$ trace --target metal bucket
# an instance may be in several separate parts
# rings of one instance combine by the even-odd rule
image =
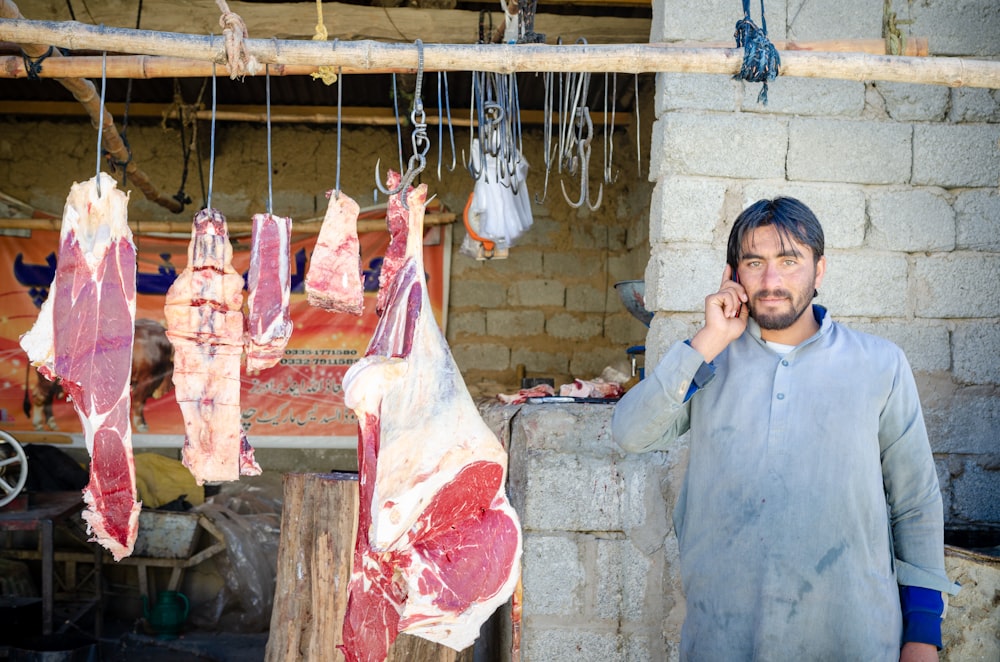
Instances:
[[[617,282],[614,286],[622,302],[628,311],[638,320],[648,327],[653,317],[653,313],[647,310],[645,306],[644,295],[645,284],[643,280],[627,280]]]

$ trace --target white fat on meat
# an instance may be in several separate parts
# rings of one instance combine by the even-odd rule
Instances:
[[[253,451],[243,433],[240,404],[240,365],[244,346],[243,277],[232,267],[232,251],[225,217],[215,209],[204,209],[195,214],[187,264],[166,293],[164,309],[168,337],[174,348],[173,378],[176,396],[185,423],[185,440],[181,459],[198,483],[238,480],[240,475],[258,475],[261,470],[253,459]]]

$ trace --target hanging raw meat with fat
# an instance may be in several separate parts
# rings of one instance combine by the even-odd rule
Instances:
[[[241,426],[240,393],[240,364],[244,345],[243,278],[232,266],[232,249],[224,216],[215,209],[204,209],[195,214],[187,265],[167,291],[164,310],[168,336],[174,348],[173,378],[176,396],[185,424],[186,437],[181,458],[198,483],[238,480],[240,475],[259,475],[261,471]]]
[[[327,192],[329,204],[310,262],[310,266],[305,277],[305,288],[309,303],[317,307],[332,311],[361,315],[364,307],[364,300],[359,239],[357,233],[357,222],[360,210],[358,203],[340,191],[332,190]]]
[[[276,364],[282,359],[293,329],[290,313],[291,276],[290,266],[291,219],[269,214],[253,214],[250,265],[248,276],[246,369],[249,374],[255,374]]]
[[[141,504],[136,502],[135,470],[132,452],[130,383],[136,302],[136,251],[127,222],[128,195],[118,190],[114,178],[101,172],[93,179],[72,185],[64,210],[56,272],[49,295],[33,328],[21,338],[21,344],[42,375],[51,380],[59,379],[81,421],[90,457],[90,480],[82,494],[88,509],[82,514],[92,539],[110,551],[116,561],[132,554]]]
[[[403,231],[394,232],[389,250],[400,256],[391,280],[383,282],[385,308],[363,359],[350,368],[344,379],[345,401],[359,416],[360,513],[344,629],[342,650],[349,661],[382,662],[398,633],[406,632],[461,650],[473,643],[486,619],[511,596],[518,578],[521,543],[520,523],[505,494],[507,454],[497,438],[482,420],[436,323],[427,296],[422,255],[422,229],[426,184],[408,192],[408,213],[397,194],[390,197],[386,224]],[[399,175],[390,172],[388,186],[399,186]]]

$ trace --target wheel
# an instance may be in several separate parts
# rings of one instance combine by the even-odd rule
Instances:
[[[0,507],[14,500],[22,490],[26,482],[27,474],[27,457],[21,445],[7,432],[0,430]]]

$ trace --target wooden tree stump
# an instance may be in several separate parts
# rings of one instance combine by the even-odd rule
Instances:
[[[356,474],[335,473],[331,474],[284,474],[284,498],[279,547],[275,596],[266,651],[266,662],[337,662],[345,659],[337,647],[342,641],[342,624],[346,607],[358,514],[358,482]],[[472,662],[472,647],[460,652],[418,637],[402,634],[390,649],[387,662]]]

